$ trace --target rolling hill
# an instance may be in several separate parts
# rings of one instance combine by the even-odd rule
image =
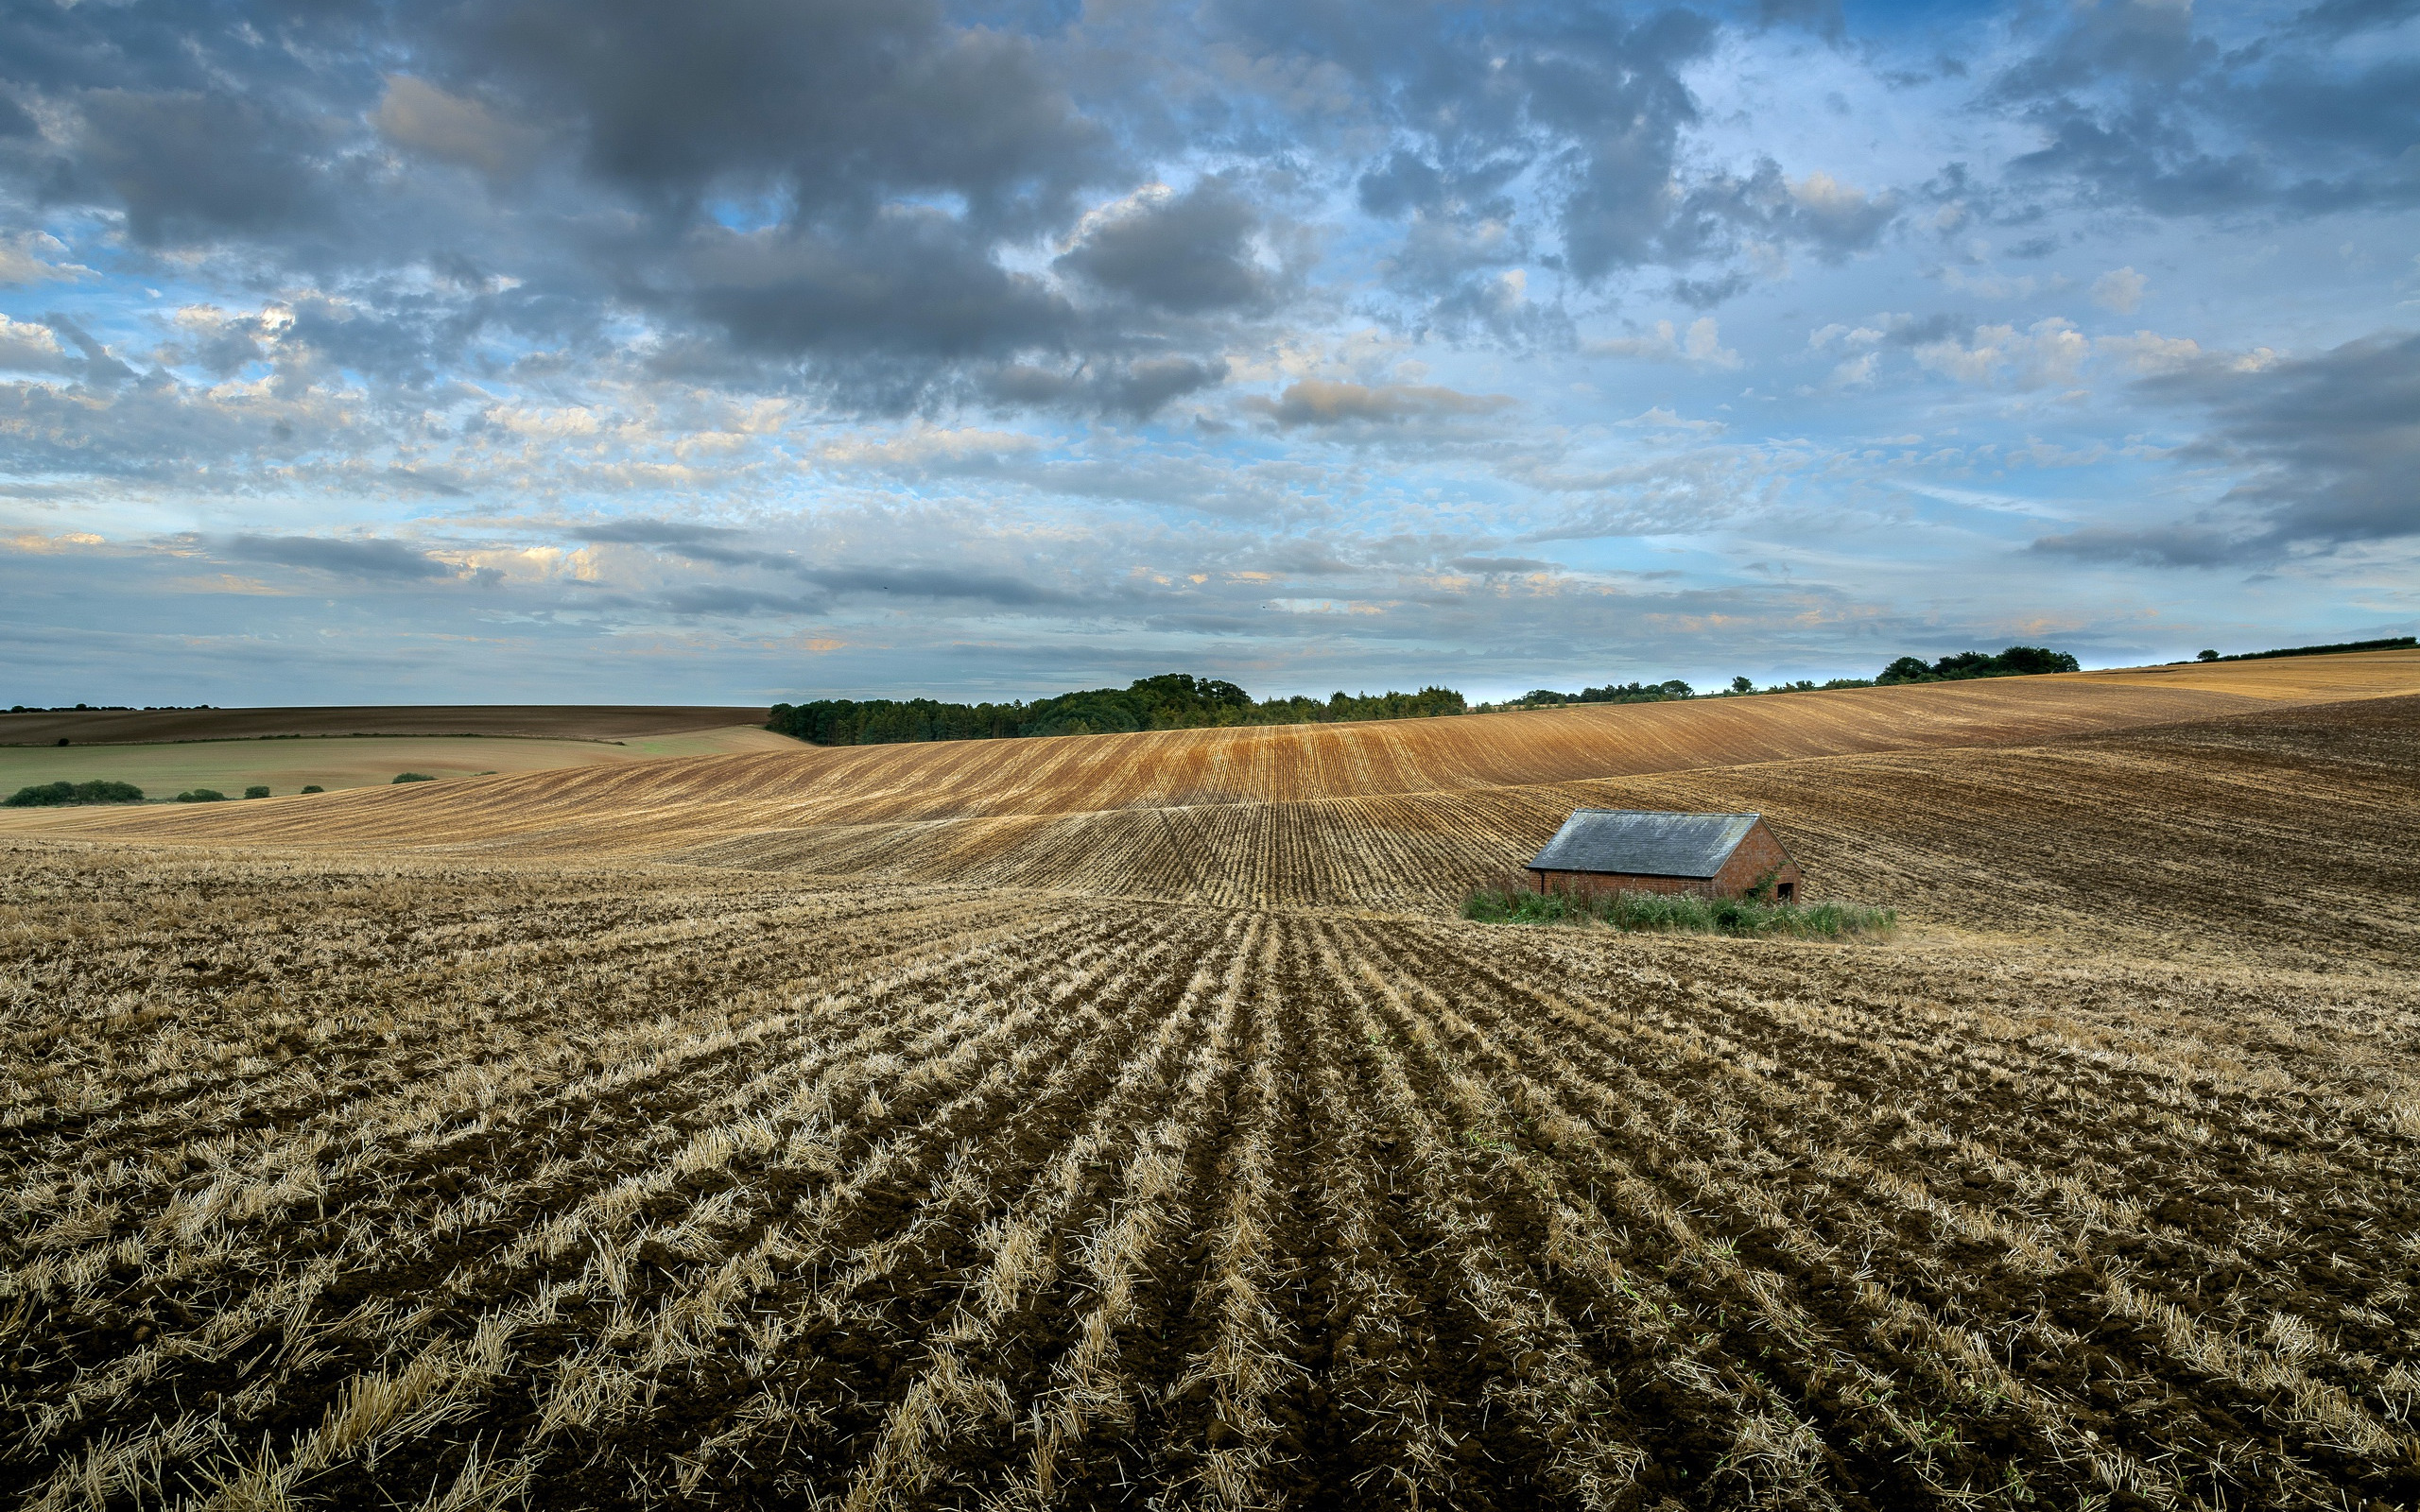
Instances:
[[[2032,744],[2054,738],[2250,713],[2270,708],[2420,692],[2420,651],[2259,662],[1635,705],[1594,706],[1443,719],[775,751],[566,769],[176,811],[78,811],[10,818],[9,825],[144,840],[457,849],[490,854],[668,855],[783,831],[792,862],[816,870],[819,830],[839,853],[894,843],[864,826],[933,825],[1097,814],[1127,814],[1109,828],[1167,822],[1184,832],[1209,817],[1145,821],[1136,811],[1201,810],[1410,795],[1445,795],[1850,755]]]

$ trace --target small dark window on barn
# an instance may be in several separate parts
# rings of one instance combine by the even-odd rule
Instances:
[[[1776,888],[1778,902],[1786,903],[1794,902],[1795,885],[1791,883],[1780,883]]]

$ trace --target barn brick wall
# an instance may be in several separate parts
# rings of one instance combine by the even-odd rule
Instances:
[[[1714,881],[1717,896],[1737,896],[1745,892],[1769,871],[1777,868],[1773,879],[1776,885],[1791,885],[1794,891],[1800,880],[1799,870],[1776,837],[1760,820],[1744,839]]]

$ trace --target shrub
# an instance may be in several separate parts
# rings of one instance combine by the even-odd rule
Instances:
[[[255,784],[247,787],[243,795],[244,799],[264,799],[270,796],[271,790],[268,785],[260,784]]]
[[[431,775],[412,772],[405,772],[398,775],[391,780],[390,785],[397,784],[436,781]]]
[[[126,782],[101,780],[77,783],[60,782],[26,786],[1,802],[0,806],[23,807],[135,802],[143,801],[144,794],[140,788]]]
[[[228,800],[224,793],[209,788],[197,788],[177,794],[175,800],[179,802],[212,802]]]
[[[322,793],[326,790],[322,786],[316,784],[309,784],[300,789],[301,793],[306,795]]]
[[[1462,917],[1478,921],[1540,924],[1601,922],[1627,931],[1713,933],[1738,936],[1782,935],[1794,937],[1825,938],[1888,934],[1896,926],[1894,910],[1841,902],[1791,903],[1747,898],[1711,898],[1696,894],[1622,891],[1585,896],[1541,892],[1510,884],[1475,888],[1464,900]]]

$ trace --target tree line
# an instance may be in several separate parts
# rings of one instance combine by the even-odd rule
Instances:
[[[2080,664],[2073,655],[2039,647],[2013,645],[1995,655],[1971,650],[1944,657],[1929,664],[1913,656],[1902,656],[1891,663],[1876,680],[1876,684],[1887,685],[2080,671]]]
[[[1652,683],[1635,681],[1586,687],[1574,694],[1538,688],[1502,705],[1481,705],[1481,712],[1503,708],[1534,708],[1582,704],[1662,702],[1703,697],[1828,690],[2078,671],[2081,666],[2073,655],[2039,647],[2013,645],[1996,654],[1970,650],[1943,657],[1931,663],[1910,655],[1893,660],[1876,678],[1837,678],[1819,683],[1806,679],[1759,688],[1746,676],[1735,678],[1728,687],[1703,695],[1685,679],[1673,679]]]
[[[1340,690],[1324,700],[1301,696],[1259,700],[1233,682],[1178,673],[1141,679],[1126,687],[1079,691],[1028,702],[965,704],[928,699],[826,699],[773,705],[767,728],[817,745],[842,746],[1319,723],[1453,715],[1467,712],[1462,695],[1451,689],[1426,687],[1415,693],[1347,694]]]
[[[141,788],[126,782],[103,780],[76,783],[63,781],[26,786],[0,802],[0,806],[24,807],[142,802],[145,797]]]

